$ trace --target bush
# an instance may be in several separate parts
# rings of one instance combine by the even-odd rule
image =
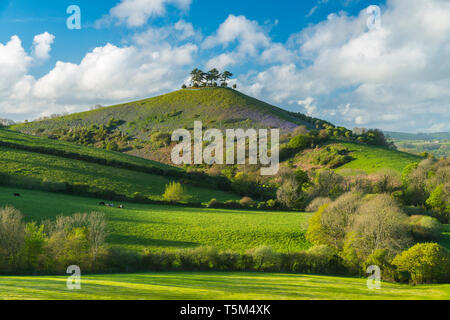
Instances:
[[[353,218],[356,214],[360,204],[360,195],[353,193],[346,193],[340,197],[334,202],[329,205],[326,205],[320,208],[318,212],[311,218],[307,233],[307,239],[311,241],[315,244],[326,244],[338,250],[342,249],[347,230],[349,228]]]
[[[154,145],[154,147],[164,147],[170,145],[171,141],[171,135],[167,133],[157,132],[156,132],[151,135],[151,141]]]
[[[176,255],[174,253],[162,252],[153,252],[145,251],[142,257],[142,267],[147,271],[165,271],[172,270],[174,267],[176,259]]]
[[[244,197],[240,200],[240,204],[245,207],[250,207],[254,205],[254,200],[252,198],[248,197]]]
[[[140,192],[134,192],[132,196],[134,200],[141,201],[145,200],[147,199],[144,194],[143,194]]]
[[[12,207],[7,206],[0,209],[0,267],[3,263],[7,266],[14,266],[18,257],[18,255],[24,243],[25,231],[25,225],[23,222],[23,216],[20,211]]]
[[[302,190],[302,186],[300,185],[295,177],[289,177],[283,181],[280,187],[277,191],[277,200],[287,208],[292,209],[302,209],[304,206],[304,202],[305,198],[304,194]]]
[[[427,216],[416,216],[410,216],[410,226],[412,234],[415,239],[419,241],[428,240],[436,240],[440,238],[443,230],[443,225],[435,218]]]
[[[117,143],[113,141],[109,141],[106,146],[106,150],[114,151],[118,151],[119,149],[119,147]]]
[[[281,269],[280,261],[281,262],[279,253],[274,252],[272,248],[268,246],[260,246],[256,248],[247,251],[247,255],[251,257],[253,262],[253,268],[258,271],[276,271]]]
[[[344,180],[343,177],[335,173],[331,170],[324,169],[316,172],[314,180],[314,187],[312,188],[311,195],[314,197],[318,196],[335,198],[343,193],[343,184]]]
[[[437,218],[444,223],[448,223],[450,215],[450,184],[444,187],[444,184],[439,184],[433,191],[430,196],[426,201],[426,205],[432,209],[435,213],[436,218]]]
[[[207,270],[216,268],[218,265],[218,253],[217,249],[210,247],[205,246],[192,249],[183,250],[178,253],[179,267],[183,270]]]
[[[281,269],[285,272],[310,273],[316,274],[320,273],[331,274],[348,274],[342,260],[333,250],[326,246],[316,246],[307,251],[281,254]]]
[[[207,208],[218,208],[220,205],[221,203],[216,199],[214,198],[210,200],[206,205]]]
[[[305,210],[307,212],[317,212],[319,208],[326,204],[329,204],[333,202],[330,198],[326,197],[317,197],[309,203]]]
[[[411,282],[415,284],[430,283],[444,283],[450,281],[450,273],[448,272],[450,269],[450,254],[448,250],[436,243],[420,243],[399,254],[395,257],[392,263],[400,272],[404,271],[409,274]]]
[[[374,265],[379,267],[381,271],[381,279],[388,281],[394,281],[396,277],[395,274],[395,268],[391,263],[393,258],[386,249],[377,249],[371,254],[367,258],[363,264],[363,268],[362,273],[364,274],[369,266]]]
[[[400,189],[401,185],[401,181],[400,179],[395,172],[389,172],[389,171],[381,174],[377,176],[375,181],[373,185],[373,192],[376,193],[391,193],[395,191]]]
[[[188,197],[184,188],[179,182],[172,182],[167,185],[166,186],[165,191],[163,195],[164,200],[171,202],[180,202],[185,201],[189,198]]]
[[[350,230],[355,233],[356,238],[352,245],[356,250],[360,257],[365,258],[377,249],[387,249],[391,254],[395,254],[407,247],[411,242],[411,238],[409,235],[409,229],[406,222],[408,218],[395,201],[388,195],[384,194],[382,195],[374,195],[366,199],[358,209],[358,213],[355,218]]]

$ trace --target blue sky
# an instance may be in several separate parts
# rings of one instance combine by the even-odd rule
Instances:
[[[290,1],[248,0],[244,1],[166,0],[75,1],[55,0],[50,1],[0,0],[0,71],[7,76],[0,83],[0,116],[20,121],[54,113],[83,111],[96,104],[107,105],[155,95],[178,89],[187,78],[189,71],[197,66],[206,69],[213,66],[232,71],[241,91],[289,110],[302,112],[349,127],[360,126],[412,132],[419,131],[449,131],[449,101],[450,66],[446,63],[435,64],[436,58],[444,62],[448,55],[450,9],[448,3],[440,0],[394,0],[382,1],[348,0]],[[68,5],[78,5],[81,10],[81,30],[69,30],[66,26]],[[370,5],[379,6],[381,23],[375,28],[369,28],[367,20],[371,17],[366,11]]]

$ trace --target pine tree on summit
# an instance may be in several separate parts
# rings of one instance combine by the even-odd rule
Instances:
[[[230,78],[234,75],[232,73],[228,71],[224,71],[221,75],[220,78],[222,82],[221,81],[221,86],[226,87],[228,86],[228,82],[227,82],[229,78]]]
[[[228,80],[234,75],[230,72],[225,70],[222,74],[215,67],[206,73],[199,69],[200,68],[196,68],[190,72],[191,80],[191,85],[196,88],[202,86],[217,87],[217,81],[219,80],[221,81],[220,85],[223,87],[228,87]]]

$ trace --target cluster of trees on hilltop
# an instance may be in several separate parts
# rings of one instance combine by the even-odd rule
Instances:
[[[228,71],[220,72],[215,68],[214,68],[207,72],[205,72],[197,68],[196,68],[190,74],[191,78],[191,82],[190,86],[195,87],[216,87],[220,84],[221,87],[228,87],[228,80],[234,75]],[[182,88],[186,88],[186,84],[183,84]],[[233,85],[233,89],[237,87],[236,85]]]

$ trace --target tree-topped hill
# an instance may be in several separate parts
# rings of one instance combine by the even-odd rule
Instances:
[[[43,136],[126,152],[166,163],[171,153],[164,149],[170,142],[170,136],[173,130],[180,128],[192,129],[195,121],[202,121],[205,128],[216,128],[220,129],[233,128],[280,128],[282,132],[291,132],[297,127],[303,125],[310,129],[320,126],[325,122],[287,111],[246,95],[230,88],[218,87],[203,87],[196,90],[181,90],[152,98],[109,107],[100,108],[90,111],[16,125],[10,128],[26,133]]]

